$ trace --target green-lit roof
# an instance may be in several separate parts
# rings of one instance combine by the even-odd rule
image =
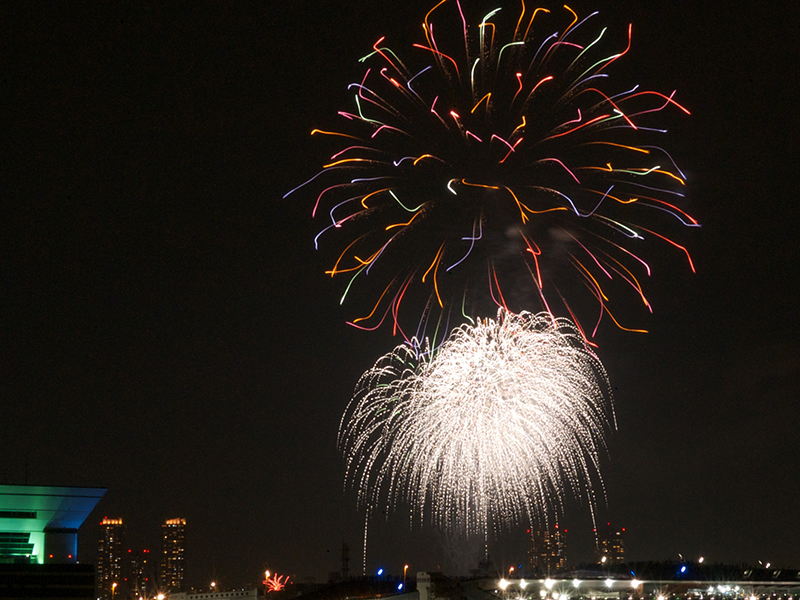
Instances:
[[[43,531],[47,529],[56,529],[77,530],[97,504],[107,490],[102,488],[22,485],[0,485],[0,532],[22,532]]]

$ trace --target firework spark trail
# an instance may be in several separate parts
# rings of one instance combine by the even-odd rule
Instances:
[[[363,61],[368,67],[362,79],[350,85],[354,107],[340,113],[346,127],[331,126],[311,132],[332,151],[322,170],[292,191],[315,189],[314,215],[328,220],[314,241],[337,249],[329,276],[344,279],[342,302],[350,295],[360,308],[351,325],[373,330],[386,321],[407,340],[423,337],[427,318],[458,318],[458,307],[467,304],[465,314],[485,314],[488,301],[515,312],[537,305],[577,319],[580,293],[600,305],[583,332],[592,336],[604,314],[626,330],[607,308],[618,287],[629,290],[646,311],[653,311],[638,280],[651,274],[645,251],[662,246],[695,269],[684,247],[675,240],[670,228],[700,226],[683,208],[685,177],[669,153],[652,141],[665,131],[654,127],[652,118],[668,108],[689,113],[673,96],[628,85],[614,87],[614,76],[620,59],[631,50],[632,28],[617,37],[597,24],[596,12],[581,18],[569,8],[523,12],[517,17],[497,8],[470,27],[459,2],[439,2],[424,18],[425,38],[402,60],[381,37]],[[401,314],[417,322],[416,329],[402,324]]]
[[[271,575],[269,571],[265,571],[266,578],[263,582],[267,593],[283,591],[290,582],[288,575],[281,576],[276,573]]]
[[[378,360],[362,377],[340,424],[338,442],[347,462],[346,480],[358,488],[359,501],[370,513],[383,505],[388,513],[400,503],[410,503],[420,522],[430,521],[449,530],[486,535],[491,526],[546,519],[553,509],[559,511],[565,492],[587,498],[593,513],[595,502],[594,483],[601,483],[598,467],[599,452],[604,448],[604,434],[614,419],[605,371],[572,323],[545,313],[516,315],[500,309],[497,320],[488,319],[456,328],[437,350],[421,354],[406,343]]]

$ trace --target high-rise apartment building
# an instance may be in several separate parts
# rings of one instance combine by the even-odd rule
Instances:
[[[536,575],[549,576],[566,569],[566,529],[561,529],[557,523],[551,527],[530,529],[529,562],[531,569]]]
[[[166,592],[179,592],[184,591],[185,559],[185,532],[186,520],[182,518],[168,519],[162,526],[162,547],[159,565],[159,588]]]
[[[625,551],[624,538],[625,528],[612,527],[610,521],[604,526],[600,526],[599,531],[595,529],[597,547],[597,562],[608,564],[620,564],[625,562]]]
[[[113,600],[119,587],[123,582],[123,563],[125,556],[123,547],[124,527],[122,519],[112,519],[105,517],[100,524],[96,577],[97,597],[103,600]]]
[[[150,557],[150,552],[146,549],[137,551],[128,549],[128,557],[126,579],[126,588],[132,598],[147,598],[149,589]]]

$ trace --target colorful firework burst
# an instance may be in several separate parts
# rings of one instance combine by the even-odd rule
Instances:
[[[632,30],[614,37],[596,23],[596,12],[582,18],[569,9],[526,11],[505,21],[508,11],[494,10],[470,26],[460,3],[441,1],[424,17],[424,41],[414,44],[409,58],[403,60],[380,39],[361,61],[368,66],[361,80],[348,86],[353,94],[353,108],[339,113],[345,125],[311,132],[324,140],[332,154],[320,172],[293,191],[315,189],[314,215],[329,221],[314,241],[336,249],[328,275],[343,279],[342,302],[352,294],[362,314],[350,322],[357,327],[374,330],[387,320],[407,340],[431,335],[425,328],[434,321],[446,333],[450,324],[493,311],[492,305],[516,312],[537,307],[575,320],[592,306],[591,328],[582,329],[585,336],[593,335],[604,314],[626,330],[608,309],[609,300],[626,287],[646,310],[652,310],[641,281],[652,272],[645,256],[649,246],[665,245],[692,262],[686,249],[663,231],[671,226],[699,226],[683,207],[685,176],[658,140],[666,131],[656,123],[664,108],[688,112],[670,95],[615,83],[620,58],[631,48]],[[607,44],[616,49],[609,55],[598,50]]]

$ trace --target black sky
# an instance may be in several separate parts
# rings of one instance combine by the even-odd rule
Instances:
[[[132,544],[155,548],[160,521],[182,515],[189,521],[190,583],[256,581],[263,567],[322,580],[336,568],[342,539],[354,547],[352,568],[359,566],[362,524],[352,496],[342,491],[343,468],[334,446],[338,421],[358,376],[394,344],[387,334],[367,334],[349,329],[310,240],[315,230],[304,198],[280,196],[316,171],[320,159],[307,133],[345,104],[345,85],[360,73],[356,62],[382,34],[403,46],[418,41],[421,19],[433,2],[389,0],[378,4],[315,2],[99,7],[62,2],[6,4],[0,9],[3,117],[0,313],[0,482],[108,486],[109,491],[82,531],[82,560],[92,561],[98,519],[105,515],[125,518]],[[667,266],[650,285],[655,310],[646,336],[601,333],[601,354],[614,386],[619,431],[610,437],[610,457],[603,464],[609,504],[600,511],[627,528],[629,556],[635,559],[704,555],[710,560],[800,565],[799,375],[797,197],[796,50],[790,16],[771,3],[742,9],[715,1],[692,4],[656,1],[598,6],[608,23],[621,29],[634,22],[634,46],[627,65],[654,89],[677,91],[694,115],[676,126],[672,143],[688,172],[692,212],[704,223],[691,248],[699,274]],[[409,532],[399,517],[387,527],[375,525],[369,565],[384,561],[394,572],[454,565],[462,552],[433,531]],[[522,561],[512,538],[491,548],[498,562]],[[592,527],[586,508],[577,508],[565,519],[574,532]],[[589,558],[587,535],[575,533],[575,559]],[[584,14],[597,6],[583,2],[573,8]]]

